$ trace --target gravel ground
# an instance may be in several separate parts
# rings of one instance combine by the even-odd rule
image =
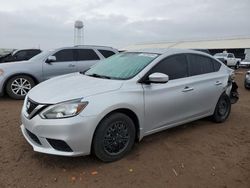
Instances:
[[[219,124],[213,123],[206,119],[200,120],[146,137],[141,142],[136,144],[132,151],[122,160],[112,163],[105,164],[97,160],[92,156],[72,158],[54,156],[36,153],[32,149],[30,145],[25,141],[20,131],[20,112],[23,101],[15,101],[5,97],[0,99],[0,188],[11,187],[28,187],[32,188],[39,187],[56,187],[60,188],[67,187],[141,187],[145,188],[150,187],[193,187],[250,188],[250,90],[246,90],[243,85],[244,71],[243,69],[237,71],[236,79],[239,86],[240,98],[239,102],[232,107],[231,115],[225,123]]]

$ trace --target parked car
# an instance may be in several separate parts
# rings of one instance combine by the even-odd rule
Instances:
[[[249,68],[250,66],[250,60],[244,60],[240,62],[240,67],[247,68]]]
[[[61,48],[50,51],[45,51],[41,53],[27,61],[16,62],[12,62],[0,64],[0,94],[6,91],[9,96],[15,99],[23,99],[30,89],[39,83],[52,77],[70,73],[75,72],[84,71],[88,69],[100,60],[105,58],[118,52],[117,50],[110,47],[96,46],[80,46],[82,47],[77,47]]]
[[[230,67],[235,67],[233,68],[238,69],[240,65],[241,59],[239,58],[235,58],[234,54],[232,53],[228,53],[222,52],[224,53],[217,53],[213,56],[216,58],[221,61],[226,65]]]
[[[130,150],[136,140],[141,140],[144,136],[185,123],[209,116],[216,122],[224,122],[228,117],[231,109],[230,96],[233,78],[233,70],[229,68],[211,56],[201,52],[186,50],[162,49],[152,50],[148,49],[144,51],[126,52],[120,53],[102,61],[84,73],[75,73],[53,78],[38,85],[29,92],[25,99],[21,114],[22,122],[21,129],[24,136],[31,145],[35,151],[50,154],[66,156],[72,156],[87,155],[91,153],[95,154],[100,160],[108,162],[120,159]]]
[[[10,53],[3,55],[5,56],[0,57],[0,63],[11,62],[23,61],[28,60],[40,53],[41,53],[41,50],[39,49],[25,49],[21,50],[16,50]]]
[[[250,89],[250,71],[247,71],[245,78],[245,80],[244,85],[246,89]]]

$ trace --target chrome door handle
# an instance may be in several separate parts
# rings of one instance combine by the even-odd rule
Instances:
[[[215,85],[222,85],[222,82],[220,81],[216,81]]]
[[[73,64],[69,64],[68,67],[75,67],[75,65]]]
[[[194,90],[193,88],[187,86],[181,91],[184,92],[188,92]]]

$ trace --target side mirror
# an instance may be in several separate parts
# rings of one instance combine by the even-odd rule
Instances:
[[[148,79],[148,83],[157,83],[161,84],[166,83],[169,81],[169,76],[165,74],[161,73],[153,73],[149,75]]]
[[[56,61],[56,57],[54,56],[49,56],[46,61],[46,63],[56,62],[54,61]]]

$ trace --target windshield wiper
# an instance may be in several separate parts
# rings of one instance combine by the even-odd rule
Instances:
[[[111,79],[111,77],[103,75],[95,74],[90,74],[86,76],[90,76],[93,77],[98,78]]]

